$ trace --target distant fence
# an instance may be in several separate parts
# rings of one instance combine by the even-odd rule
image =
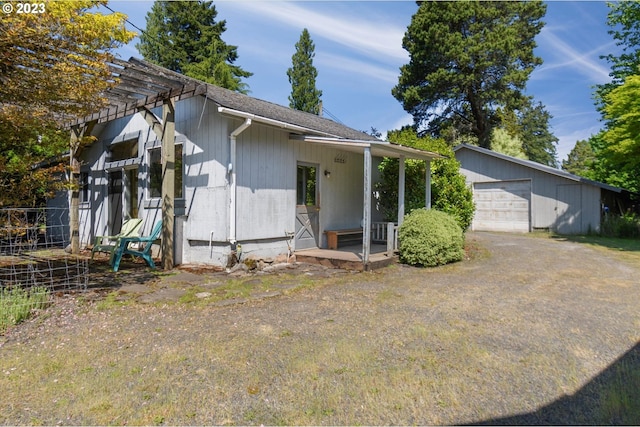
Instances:
[[[9,288],[18,286],[23,288],[44,287],[53,292],[71,290],[86,289],[88,281],[88,259],[72,255],[65,250],[70,243],[68,220],[68,210],[59,208],[9,208],[0,210],[0,289]]]

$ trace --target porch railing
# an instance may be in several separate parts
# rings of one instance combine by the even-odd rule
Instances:
[[[371,241],[378,243],[387,243],[387,255],[392,256],[398,249],[398,225],[392,222],[373,222],[372,225]]]

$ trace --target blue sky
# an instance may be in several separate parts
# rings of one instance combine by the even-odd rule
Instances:
[[[286,74],[302,30],[307,28],[315,45],[314,64],[319,74],[315,84],[323,93],[323,105],[329,116],[353,128],[368,131],[372,126],[384,133],[410,123],[412,119],[391,94],[391,90],[397,83],[399,68],[409,60],[408,54],[402,47],[402,38],[417,7],[415,1],[257,1],[214,1],[219,20],[226,20],[227,30],[222,37],[226,43],[238,46],[239,59],[236,64],[255,74],[247,80],[251,96],[287,106],[291,88]],[[606,19],[608,10],[605,1],[547,1],[546,25],[537,38],[536,54],[545,62],[533,72],[527,86],[527,93],[540,101],[553,116],[551,123],[552,131],[560,140],[558,147],[558,160],[564,160],[577,141],[598,132],[602,124],[593,102],[593,86],[609,81],[609,64],[599,56],[620,51],[607,31]],[[127,14],[130,21],[144,30],[146,14],[152,6],[152,1],[115,1],[108,3],[112,9]],[[117,52],[122,59],[141,56],[135,47],[137,38]]]

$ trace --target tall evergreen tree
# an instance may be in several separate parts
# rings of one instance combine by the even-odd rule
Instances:
[[[253,75],[233,63],[238,59],[237,46],[227,45],[220,37],[226,29],[226,20],[216,22],[217,12],[211,1],[161,1],[157,0],[147,14],[146,21],[146,30],[140,36],[140,42],[136,46],[144,59],[171,70],[232,90],[245,93],[249,87],[241,79]]]
[[[596,160],[594,152],[588,140],[578,140],[569,154],[568,154],[567,159],[562,161],[562,169],[570,173],[587,178],[595,179],[593,167]]]
[[[520,129],[520,137],[523,142],[523,149],[528,159],[549,166],[554,167],[558,166],[556,146],[559,140],[549,129],[549,122],[552,117],[540,102],[535,105],[533,105],[528,101],[520,111],[519,123]]]
[[[549,131],[549,122],[552,116],[546,110],[540,102],[534,105],[533,100],[530,96],[518,111],[504,111],[500,110],[500,117],[501,127],[505,129],[510,135],[518,137],[522,142],[522,147],[527,159],[552,167],[558,167],[556,145],[559,139]]]
[[[320,114],[322,90],[316,89],[316,80],[318,73],[313,64],[314,53],[315,47],[306,28],[303,30],[299,40],[295,45],[296,51],[292,57],[292,67],[287,70],[287,75],[292,88],[291,94],[289,98],[291,108],[315,114]]]
[[[523,93],[530,74],[543,60],[534,55],[535,37],[543,27],[542,19],[547,7],[540,1],[516,2],[512,1],[492,2],[468,1],[423,1],[414,15],[403,39],[403,47],[410,53],[410,63],[402,66],[398,84],[391,93],[402,103],[405,110],[413,115],[416,126],[427,129],[432,135],[439,135],[440,129],[445,129],[453,123],[459,131],[473,133],[481,147],[490,148],[492,129],[499,124],[497,109],[516,110],[523,106],[527,99]]]

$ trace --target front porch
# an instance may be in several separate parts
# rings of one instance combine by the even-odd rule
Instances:
[[[397,251],[398,247],[398,225],[394,223],[380,222],[373,222],[369,234],[371,240],[369,244],[359,243],[328,249],[315,248],[295,250],[296,261],[318,264],[328,267],[333,267],[359,271],[367,271],[384,267],[398,261]],[[369,254],[365,258],[365,248]]]
[[[326,267],[339,268],[358,271],[368,271],[385,267],[398,261],[398,255],[394,252],[388,253],[386,244],[374,244],[370,245],[370,252],[367,264],[364,262],[363,249],[362,244],[348,246],[342,247],[337,250],[323,249],[314,248],[295,251],[296,261],[322,265]]]

